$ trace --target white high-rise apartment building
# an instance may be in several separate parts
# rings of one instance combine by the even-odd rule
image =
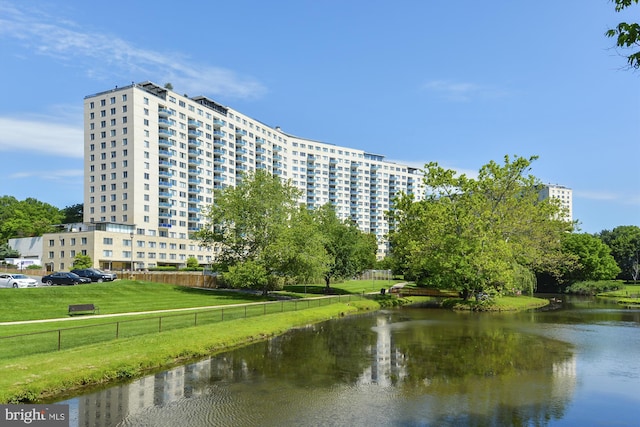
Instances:
[[[566,221],[571,222],[573,221],[572,206],[572,189],[559,185],[546,184],[542,188],[539,193],[539,198],[542,200],[548,198],[553,198],[559,200],[562,208],[564,208],[566,213],[563,217]]]
[[[204,211],[215,201],[214,189],[238,185],[244,173],[262,169],[289,181],[303,192],[300,202],[313,209],[328,203],[334,206],[339,218],[355,220],[361,230],[376,234],[379,244],[378,256],[382,258],[388,249],[386,238],[390,228],[384,213],[391,208],[394,197],[403,192],[421,198],[421,174],[418,169],[386,161],[383,156],[290,135],[203,96],[188,98],[149,81],[87,96],[84,101],[85,152],[84,219],[86,226],[69,233],[43,236],[43,261],[57,270],[69,268],[73,259],[71,253],[86,253],[92,257],[95,266],[109,269],[144,268],[166,265],[183,265],[189,257],[196,257],[202,265],[215,261],[215,249],[201,247],[189,236],[205,225]],[[85,247],[69,248],[70,241],[84,242]]]

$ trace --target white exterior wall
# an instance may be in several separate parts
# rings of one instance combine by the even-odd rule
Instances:
[[[566,209],[567,213],[564,219],[570,222],[573,221],[572,204],[572,189],[563,186],[557,185],[553,185],[549,184],[544,186],[540,192],[540,199],[553,198],[559,200],[563,208]]]

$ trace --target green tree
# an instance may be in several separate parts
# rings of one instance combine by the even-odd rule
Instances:
[[[187,269],[189,269],[194,270],[199,268],[200,267],[198,259],[195,257],[192,256],[187,258],[186,265]]]
[[[20,257],[20,253],[12,248],[10,247],[8,243],[3,243],[5,244],[0,244],[0,259],[4,260],[6,258],[16,258]]]
[[[28,198],[23,201],[19,201],[11,196],[2,196],[0,199],[0,243],[5,243],[10,238],[14,238],[40,236],[45,233],[55,231],[53,226],[62,222],[63,215],[59,209],[51,205],[32,198]]]
[[[404,270],[418,279],[433,286],[458,290],[467,298],[480,291],[528,291],[531,287],[531,274],[524,274],[523,268],[532,272],[547,271],[557,276],[571,263],[571,257],[560,252],[560,237],[573,225],[558,219],[563,212],[556,199],[539,200],[540,181],[530,175],[525,176],[536,157],[526,158],[505,156],[503,166],[492,161],[480,169],[477,180],[446,169],[433,162],[425,166],[424,182],[426,193],[425,200],[415,201],[413,197],[402,196],[389,216],[396,229],[390,236],[392,252],[396,261]]]
[[[83,222],[83,205],[81,202],[80,204],[76,204],[62,208],[62,212],[64,216],[62,222],[66,224],[73,223],[79,223]]]
[[[596,235],[611,249],[611,253],[621,271],[619,278],[629,280],[634,278],[634,273],[637,279],[637,267],[640,256],[640,227],[631,225],[633,226],[619,226],[610,231],[604,230]]]
[[[362,232],[352,221],[340,221],[331,205],[323,205],[315,214],[317,222],[324,238],[324,248],[329,258],[329,263],[324,275],[325,284],[327,293],[329,292],[331,280],[339,280],[354,276],[368,268],[372,268],[376,261],[377,242],[375,235]]]
[[[74,258],[73,263],[73,265],[72,263],[74,269],[82,269],[89,268],[93,267],[93,262],[90,256],[78,253]]]
[[[578,266],[565,274],[565,280],[570,281],[605,280],[614,278],[621,271],[611,253],[610,248],[598,238],[590,234],[584,233],[572,233],[564,236],[562,240],[562,247],[564,252],[572,254],[578,258]]]
[[[636,69],[640,68],[640,51],[635,49],[640,48],[640,25],[637,23],[620,22],[614,29],[610,29],[605,32],[606,36],[611,38],[616,37],[616,46],[623,49],[632,49],[635,50],[628,55],[626,55],[628,66],[631,68]],[[619,12],[635,3],[638,4],[639,0],[611,0],[615,5],[616,12]]]
[[[236,267],[233,274],[240,274],[241,264],[251,262],[246,268],[252,272],[252,277],[262,277],[253,273],[258,266],[264,269],[266,277],[271,278],[275,276],[295,278],[303,278],[315,274],[322,274],[326,261],[322,248],[321,237],[305,209],[299,209],[296,202],[301,193],[288,183],[284,183],[277,177],[260,170],[244,177],[236,187],[228,187],[215,194],[214,203],[206,214],[208,225],[193,236],[204,245],[217,245],[219,249],[216,261],[231,271],[231,267]],[[259,283],[264,293],[268,292],[272,279],[265,282],[261,279],[251,281],[256,287]]]

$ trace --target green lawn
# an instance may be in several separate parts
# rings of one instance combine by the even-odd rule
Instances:
[[[0,322],[60,318],[68,317],[68,305],[92,303],[100,307],[100,314],[107,314],[222,305],[268,300],[261,296],[235,292],[214,291],[148,282],[125,280],[72,286],[58,286],[18,289],[0,289]]]

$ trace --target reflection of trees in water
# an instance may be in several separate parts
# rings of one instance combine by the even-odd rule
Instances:
[[[421,328],[411,328],[409,333],[398,334],[393,343],[405,356],[407,376],[402,383],[404,392],[409,396],[421,396],[436,413],[441,413],[443,423],[466,425],[521,425],[544,424],[551,419],[561,418],[565,407],[573,393],[576,379],[575,364],[571,348],[567,343],[535,335],[525,334],[510,328],[485,327],[482,321],[477,321],[436,324]]]
[[[340,322],[328,322],[288,333],[270,340],[233,351],[228,357],[232,357],[231,368],[233,372],[244,377],[257,375],[261,377],[285,379],[300,385],[331,386],[337,383],[353,383],[370,362],[370,353],[367,351],[368,347],[375,344],[375,336],[370,329],[370,318],[361,326],[342,328]]]

